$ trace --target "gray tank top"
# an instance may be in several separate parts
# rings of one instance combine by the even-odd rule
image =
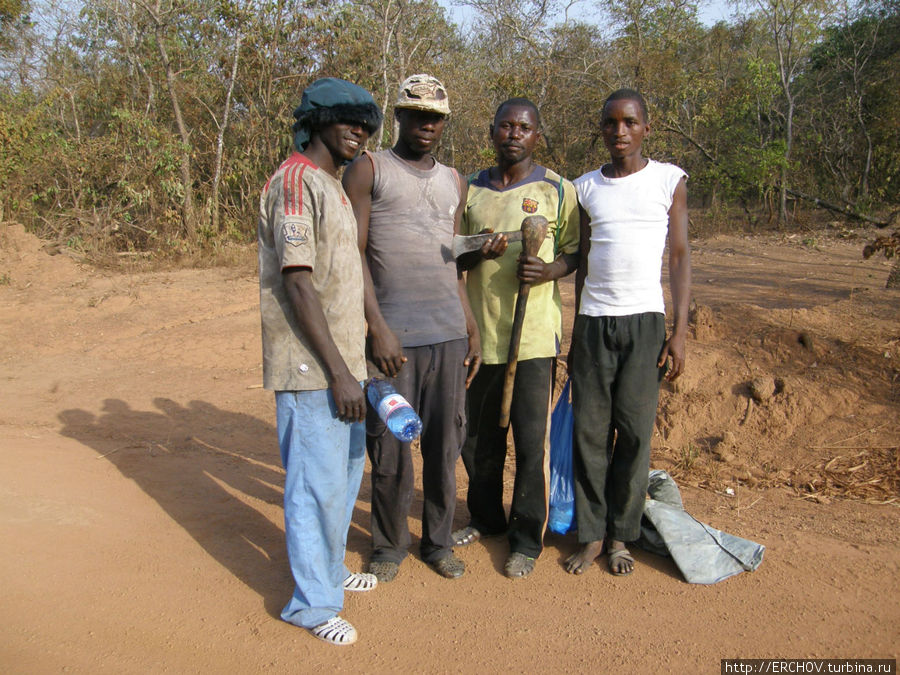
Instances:
[[[453,170],[437,162],[430,170],[421,170],[411,166],[389,149],[369,155],[374,165],[374,180],[368,237],[367,258],[381,312],[389,326],[405,348],[440,343],[466,336],[465,319],[459,295],[456,262],[450,253],[455,212],[460,200],[460,187],[457,175]]]

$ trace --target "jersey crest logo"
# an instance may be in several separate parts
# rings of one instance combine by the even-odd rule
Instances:
[[[523,212],[530,214],[536,213],[538,208],[538,201],[534,199],[530,198],[524,198],[522,204],[522,208]]]
[[[287,223],[284,227],[284,239],[287,244],[295,247],[306,243],[308,239],[308,226],[296,223]]]

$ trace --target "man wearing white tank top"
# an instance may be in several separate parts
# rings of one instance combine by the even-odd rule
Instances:
[[[642,141],[650,132],[646,103],[637,91],[622,88],[608,97],[602,110],[601,133],[611,161],[574,181],[581,208],[581,261],[576,276],[576,314],[569,357],[575,419],[574,470],[579,549],[565,563],[568,572],[581,575],[605,549],[611,574],[619,576],[632,573],[635,561],[624,544],[638,538],[648,480],[651,436],[656,416],[659,386],[663,377],[670,381],[680,376],[684,366],[690,279],[686,175],[679,167],[642,157]],[[661,277],[662,258],[667,238],[669,247],[669,277],[673,306],[673,327],[667,339]]]

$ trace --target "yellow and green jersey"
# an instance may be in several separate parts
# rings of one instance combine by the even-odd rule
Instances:
[[[467,203],[461,225],[461,235],[477,234],[487,227],[501,233],[520,230],[523,218],[534,215],[543,215],[549,223],[547,236],[537,255],[547,263],[564,253],[576,253],[579,243],[579,216],[576,194],[572,183],[538,164],[525,180],[502,189],[490,184],[488,169],[470,176]],[[482,356],[485,364],[506,363],[516,299],[518,294],[517,261],[522,249],[522,242],[513,242],[502,257],[491,260],[482,260],[465,274],[470,304],[481,333]],[[519,359],[554,357],[558,354],[562,327],[561,299],[556,281],[533,286],[529,292],[519,351]]]

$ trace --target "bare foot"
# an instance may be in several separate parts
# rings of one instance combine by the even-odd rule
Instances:
[[[618,576],[623,576],[631,573],[634,569],[634,560],[630,553],[623,542],[618,540],[610,540],[608,544],[607,550],[609,558],[608,561],[609,569],[612,574]]]
[[[565,567],[566,571],[570,573],[579,575],[584,573],[595,559],[603,552],[603,543],[601,539],[584,544],[580,550],[575,553],[566,560]]]

